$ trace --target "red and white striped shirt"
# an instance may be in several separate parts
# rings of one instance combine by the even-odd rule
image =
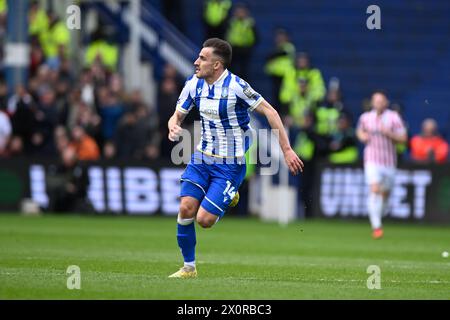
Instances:
[[[369,140],[364,149],[364,163],[367,164],[369,163],[387,167],[396,167],[397,163],[397,158],[395,142],[381,133],[380,130],[383,127],[397,134],[405,133],[406,129],[398,113],[392,110],[387,109],[381,114],[379,116],[375,110],[363,113],[360,118],[358,124],[358,129],[361,129],[369,133]]]

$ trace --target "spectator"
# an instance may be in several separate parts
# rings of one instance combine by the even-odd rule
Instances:
[[[108,160],[114,159],[116,155],[116,149],[115,144],[111,141],[107,141],[104,143],[103,150],[103,159]]]
[[[100,132],[101,126],[101,118],[97,115],[93,109],[88,107],[85,103],[81,103],[78,107],[79,109],[75,123],[71,128],[72,128],[76,125],[79,125],[83,127],[86,133],[96,141],[101,141],[101,130]]]
[[[15,94],[10,97],[8,101],[7,111],[9,115],[13,115],[20,106],[24,106],[28,108],[32,105],[33,101],[32,96],[28,93],[26,88],[23,84],[18,84],[16,88]]]
[[[318,106],[315,111],[316,121],[316,132],[320,135],[333,135],[337,130],[338,123],[338,119],[340,115],[343,110],[343,104],[341,100],[341,92],[337,89],[333,89],[328,92],[325,100],[318,104]]]
[[[133,112],[128,112],[124,115],[118,128],[115,139],[115,145],[117,149],[117,157],[123,159],[132,158],[139,159],[148,158],[155,159],[159,154],[159,135],[157,131],[158,122],[157,117],[149,115],[148,109],[145,105],[141,105]]]
[[[111,91],[111,93],[116,95],[122,100],[126,98],[124,91],[122,78],[119,73],[112,73],[109,77],[109,79],[108,84]]]
[[[116,95],[111,94],[110,90],[104,86],[98,89],[99,110],[99,114],[101,118],[101,124],[102,138],[105,140],[109,140],[113,139],[118,123],[124,112],[124,107],[122,103]]]
[[[35,109],[34,101],[23,86],[19,85],[16,90],[16,94],[9,99],[8,104],[8,110],[11,115],[12,113],[11,119],[13,130],[13,134],[14,136],[11,142],[14,148],[13,154],[17,154],[21,152],[29,153],[32,147],[31,138],[36,128]]]
[[[329,146],[330,152],[329,159],[331,163],[338,164],[350,164],[356,162],[358,159],[359,154],[358,153],[357,143],[354,130],[351,125],[349,117],[345,114],[340,114],[337,125],[337,130],[332,136],[331,142]]]
[[[111,37],[108,37],[103,30],[99,28],[99,29],[95,31],[91,38],[91,42],[89,44],[86,49],[85,60],[85,66],[90,67],[96,62],[97,62],[106,67],[109,71],[113,72],[116,70],[118,61],[119,53],[119,47],[110,40]]]
[[[6,28],[6,21],[8,10],[7,0],[0,0],[0,29]]]
[[[49,18],[47,14],[44,9],[40,8],[38,1],[35,0],[30,2],[29,19],[29,34],[34,37],[39,38],[46,32],[49,26]]]
[[[136,111],[139,107],[141,105],[144,103],[143,100],[141,91],[139,89],[135,89],[137,90],[134,90],[128,95],[127,100],[127,110],[131,111],[132,112]]]
[[[169,119],[173,113],[173,109],[177,102],[179,94],[176,84],[174,80],[170,78],[165,78],[167,79],[163,79],[158,96],[158,105],[159,127],[159,133],[162,138],[160,146],[161,156],[165,158],[170,158],[171,151],[175,143],[167,140],[166,137],[168,137],[168,128],[167,124]],[[188,116],[190,116],[191,112]]]
[[[63,150],[69,146],[70,140],[66,131],[65,127],[60,125],[55,128],[54,135],[55,145],[58,152],[60,155],[63,151]]]
[[[136,114],[133,112],[126,112],[123,116],[118,125],[117,130],[115,134],[114,140],[114,144],[116,147],[116,156],[121,159],[127,159],[138,155],[139,150],[139,146],[142,146],[142,136],[138,132],[136,124],[137,120]]]
[[[181,76],[180,76],[175,67],[168,63],[164,66],[162,79],[171,79],[175,81],[176,85],[177,91],[180,92],[184,86],[185,80],[186,79]]]
[[[333,136],[338,133],[338,128],[339,118],[342,114],[343,108],[340,91],[337,89],[331,89],[328,93],[326,98],[322,103],[316,104],[315,100],[310,92],[310,103],[313,108],[311,111],[314,117],[314,131],[316,136],[315,145],[315,150],[317,158],[325,158],[329,156],[330,151],[330,145],[332,144]],[[346,123],[347,118],[340,121]]]
[[[97,61],[95,61],[90,68],[90,73],[92,77],[94,88],[99,88],[97,87],[108,85],[107,80],[108,80],[108,76],[109,74],[102,64]]]
[[[257,35],[255,27],[255,21],[250,15],[248,8],[242,4],[237,4],[235,8],[226,33],[226,40],[232,45],[233,51],[232,69],[233,73],[237,74],[244,79],[249,80],[249,75],[248,70],[250,63],[253,50],[257,43]]]
[[[6,156],[9,157],[14,157],[23,156],[24,154],[24,145],[23,140],[21,137],[17,136],[12,136],[10,140],[9,146],[7,150],[6,151]]]
[[[46,58],[46,62],[51,69],[56,70],[59,68],[61,62],[61,58],[66,56],[68,52],[68,48],[70,43],[70,33],[66,26],[64,21],[60,20],[56,14],[51,11],[48,16],[49,20],[48,28],[44,31],[40,33],[40,42],[44,52]]]
[[[49,205],[48,210],[55,212],[88,212],[92,211],[92,206],[87,198],[88,177],[87,175],[86,168],[79,163],[74,148],[65,148],[61,154],[61,164],[50,167],[46,176],[46,183],[49,200]]]
[[[298,126],[303,126],[304,118],[304,114],[307,112],[314,112],[315,105],[310,93],[309,88],[309,84],[306,79],[300,78],[297,83],[298,89],[294,95],[291,101],[289,109],[289,117],[285,117],[285,123],[288,127],[294,124]],[[282,116],[287,114],[286,113],[283,108],[280,113]]]
[[[92,74],[90,69],[83,69],[81,73],[80,80],[79,79],[80,87],[81,100],[87,104],[93,107],[95,102],[94,81]]]
[[[410,142],[411,148],[411,156],[414,161],[424,163],[437,163],[441,164],[446,162],[448,157],[449,150],[449,146],[447,142],[438,134],[438,127],[436,121],[433,119],[428,118],[423,121],[422,126],[422,131],[421,135],[417,135],[412,138]]]
[[[151,160],[157,158],[160,154],[160,150],[161,136],[159,135],[158,120],[158,115],[149,111],[151,110],[143,104],[136,111],[138,132],[141,132],[144,138],[144,147],[142,157],[139,153],[138,158],[142,159],[142,158]]]
[[[69,148],[74,148],[75,152],[77,158],[82,161],[94,161],[100,159],[100,153],[99,148],[97,144],[93,138],[86,134],[85,129],[81,126],[78,125],[73,128],[72,133],[72,140],[70,144],[69,143]]]
[[[2,157],[6,155],[6,149],[12,132],[12,128],[10,120],[8,116],[4,111],[0,110],[0,157]]]
[[[304,171],[302,175],[299,175],[300,184],[298,189],[299,197],[297,198],[301,199],[305,215],[309,217],[312,215],[312,204],[314,184],[314,177],[316,168],[317,150],[316,146],[317,142],[317,136],[314,130],[314,115],[310,110],[306,110],[302,116],[303,120],[300,126],[294,126],[291,130],[294,142],[293,145],[296,152],[301,158],[308,169]]]
[[[297,55],[295,67],[287,70],[283,78],[280,91],[280,96],[279,98],[281,103],[289,103],[292,99],[296,90],[296,84],[299,78],[307,79],[309,86],[310,96],[313,101],[318,102],[324,98],[326,90],[322,75],[319,69],[310,66],[310,60],[308,54],[302,52]]]
[[[62,78],[56,83],[55,88],[56,89],[55,106],[58,116],[58,124],[65,124],[67,121],[69,110],[69,100],[70,84],[68,79]]]
[[[72,62],[68,59],[66,58],[61,61],[60,67],[58,71],[58,77],[62,80],[73,82],[74,80],[73,71],[71,68],[71,66]]]
[[[204,5],[203,17],[206,31],[206,38],[214,38],[212,37],[222,38],[224,37],[228,18],[232,3],[231,0],[205,0]]]
[[[3,65],[4,55],[5,54],[4,49],[6,41],[6,37],[7,33],[6,30],[7,26],[7,10],[8,12],[7,4],[7,0],[0,0],[0,65]]]
[[[88,104],[83,101],[82,100],[81,95],[81,91],[79,87],[76,87],[70,92],[68,101],[69,103],[69,108],[65,125],[69,128],[73,128],[76,125],[79,118],[80,109],[84,106],[87,108],[92,108],[94,107],[89,107]]]
[[[48,65],[44,64],[41,64],[37,69],[37,73],[35,77],[31,79],[34,81],[35,79],[35,83],[33,83],[33,88],[34,92],[33,93],[37,101],[39,97],[39,92],[43,89],[47,88],[48,86],[51,82],[51,70]]]
[[[30,77],[34,77],[37,73],[39,66],[44,63],[45,60],[43,51],[36,37],[32,37],[30,40],[30,56],[29,75]]]
[[[59,117],[57,108],[56,107],[56,93],[52,88],[48,87],[40,91],[38,106],[34,114],[36,122],[35,129],[31,137],[31,141],[33,148],[33,152],[42,155],[54,155],[56,151],[54,140],[54,130],[57,126]]]
[[[8,88],[6,82],[2,80],[0,80],[0,110],[3,111],[7,112],[8,94]]]
[[[39,94],[41,86],[41,84],[40,84],[37,76],[33,77],[28,79],[28,89],[33,101],[38,101],[39,99]]]
[[[275,34],[275,47],[274,51],[270,53],[266,60],[265,69],[265,73],[271,77],[272,83],[272,90],[273,94],[272,99],[276,108],[280,108],[281,103],[279,98],[280,94],[280,90],[282,81],[287,71],[293,68],[294,62],[295,51],[295,47],[290,41],[288,33],[282,29],[278,29]]]

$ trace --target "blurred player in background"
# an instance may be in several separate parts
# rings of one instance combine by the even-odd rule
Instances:
[[[274,108],[244,80],[227,70],[231,62],[232,50],[230,43],[217,38],[212,38],[205,41],[197,59],[194,63],[196,73],[187,80],[178,100],[175,112],[168,122],[169,140],[176,141],[182,132],[180,125],[188,113],[194,106],[199,110],[202,128],[201,140],[189,163],[181,177],[180,210],[178,215],[177,238],[184,260],[184,266],[169,277],[178,278],[187,278],[196,277],[195,254],[196,237],[194,219],[204,228],[212,227],[225,213],[227,209],[238,194],[237,191],[246,174],[245,155],[251,143],[245,135],[251,130],[249,112],[254,110],[266,117],[272,129],[278,130],[280,146],[289,169],[294,175],[303,170],[303,163],[292,149],[280,118]]]
[[[360,141],[365,144],[364,153],[364,166],[366,182],[369,186],[368,211],[370,221],[373,231],[373,238],[378,239],[383,236],[382,221],[382,216],[386,214],[389,195],[394,183],[397,163],[396,147],[396,143],[405,143],[407,140],[407,133],[404,125],[398,113],[392,110],[388,109],[389,101],[385,93],[381,91],[377,91],[372,94],[371,101],[372,110],[362,114],[359,120],[357,131],[357,136]]]

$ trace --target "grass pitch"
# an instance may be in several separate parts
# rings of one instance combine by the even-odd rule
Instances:
[[[450,251],[450,227],[390,223],[385,225],[385,238],[377,241],[371,239],[368,221],[334,221],[316,220],[300,222],[284,227],[251,219],[225,218],[211,229],[204,230],[197,226],[197,262],[199,278],[183,280],[166,278],[181,266],[181,256],[175,238],[176,218],[150,217],[106,217],[56,216],[28,217],[2,213],[0,217],[0,299],[450,299],[450,259],[441,257],[442,251]],[[68,290],[66,269],[69,265],[78,265],[81,270],[81,290]],[[369,265],[378,265],[381,270],[381,290],[368,290],[367,285]]]

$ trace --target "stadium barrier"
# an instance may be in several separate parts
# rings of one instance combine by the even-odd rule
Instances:
[[[86,163],[89,181],[88,196],[95,210],[100,213],[111,213],[135,215],[151,215],[155,214],[176,215],[178,211],[179,178],[185,166],[174,166],[171,162],[163,161],[142,162],[138,161],[100,161],[93,163]],[[450,223],[450,164],[435,166],[425,166],[405,164],[400,166],[396,176],[396,181],[390,199],[390,210],[387,217],[400,220]],[[327,164],[321,164],[316,171],[313,210],[317,216],[329,218],[359,218],[367,216],[366,203],[368,189],[365,183],[362,165],[338,166]],[[22,158],[13,160],[4,159],[0,160],[0,211],[19,211],[24,199],[31,199],[41,207],[47,208],[49,201],[46,189],[46,175],[55,162],[44,160],[32,160]]]
[[[179,207],[179,178],[185,167],[176,167],[171,162],[153,161],[151,165],[147,162],[131,161],[100,161],[85,164],[87,171],[89,183],[87,196],[97,213],[123,213],[133,215],[149,215],[160,213],[167,215],[177,215]],[[31,199],[44,209],[48,208],[49,200],[46,190],[46,177],[51,167],[56,165],[55,162],[44,160],[31,161],[26,159],[15,159],[13,160],[0,160],[0,210],[19,210],[24,199]]]
[[[401,164],[395,176],[395,183],[389,199],[389,211],[386,218],[401,220],[434,222],[443,223],[450,223],[450,164],[440,165],[431,165]],[[368,188],[366,184],[362,164],[339,166],[322,163],[317,170],[315,178],[314,194],[317,195],[313,202],[314,213],[318,216],[330,218],[350,218],[367,217],[367,206]]]

